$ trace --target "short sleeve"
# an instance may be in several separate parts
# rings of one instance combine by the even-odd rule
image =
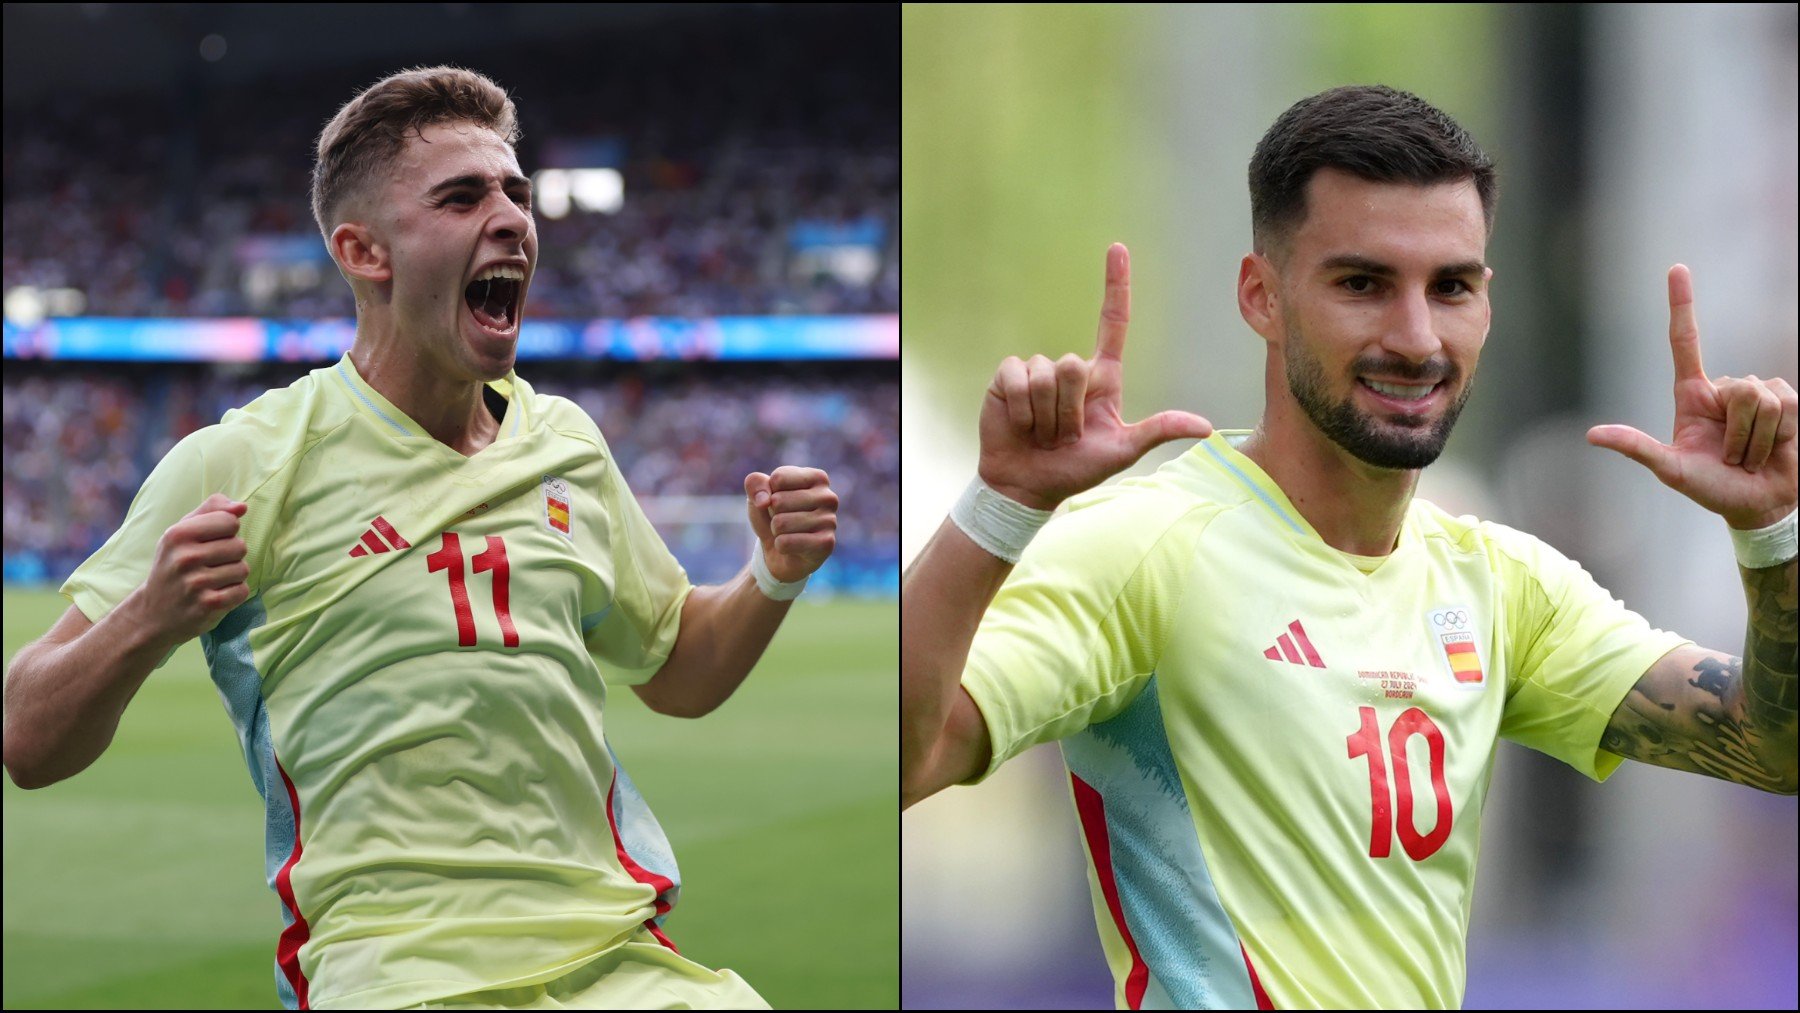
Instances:
[[[605,516],[612,527],[608,533],[613,579],[612,599],[600,613],[583,618],[585,640],[589,652],[602,664],[609,682],[625,685],[641,684],[654,676],[668,657],[678,636],[682,608],[692,588],[686,573],[667,548],[627,486],[615,459],[609,457],[599,490]]]
[[[1638,679],[1662,656],[1690,640],[1655,628],[1600,587],[1581,566],[1537,539],[1493,524],[1491,548],[1507,600],[1509,673],[1501,736],[1559,759],[1595,780],[1606,780],[1623,760],[1599,747],[1600,740],[1614,711]]]
[[[982,713],[992,745],[992,759],[978,781],[1029,746],[1062,738],[1119,713],[1148,681],[1169,637],[1202,529],[1215,511],[1176,497],[1114,487],[1099,500],[1054,518],[1034,539],[982,618],[961,682]]]
[[[217,425],[190,434],[171,449],[152,471],[133,500],[124,521],[114,534],[71,574],[59,590],[92,622],[98,622],[147,579],[162,534],[216,492],[238,501],[249,501],[261,476],[253,458],[230,453]],[[261,542],[252,532],[252,515],[263,521],[254,503],[244,519],[240,535],[248,544],[252,587],[256,586]]]

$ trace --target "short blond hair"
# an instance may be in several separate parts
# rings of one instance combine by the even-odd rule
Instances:
[[[383,174],[404,147],[408,136],[436,123],[467,121],[494,130],[510,148],[520,139],[516,107],[504,89],[481,73],[448,65],[404,70],[378,81],[347,102],[324,127],[317,141],[310,197],[315,220],[328,242],[335,218],[346,200]]]

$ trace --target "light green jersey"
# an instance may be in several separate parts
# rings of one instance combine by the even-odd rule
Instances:
[[[146,481],[121,528],[62,588],[87,617],[97,622],[146,579],[161,533],[215,491],[243,501],[251,597],[201,640],[267,812],[266,871],[287,923],[276,949],[277,988],[288,1007],[392,1007],[557,979],[660,923],[678,895],[678,874],[666,840],[605,742],[602,720],[606,683],[633,684],[651,677],[670,653],[690,583],[638,507],[596,426],[578,407],[511,376],[489,387],[507,400],[497,440],[470,458],[438,442],[368,385],[347,356],[181,440]]]
[[[993,739],[992,769],[1032,744],[1061,739],[1087,854],[1097,921],[1122,1008],[1446,1008],[1460,1005],[1481,817],[1499,738],[1511,738],[1604,780],[1622,760],[1598,748],[1606,722],[1637,678],[1683,639],[1654,629],[1603,591],[1580,567],[1530,535],[1412,502],[1393,553],[1379,559],[1350,556],[1326,545],[1268,476],[1219,433],[1153,474],[1078,496],[1033,542],[985,615],[963,677]]]

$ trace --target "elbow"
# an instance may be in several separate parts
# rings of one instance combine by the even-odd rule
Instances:
[[[25,775],[10,763],[6,765],[8,777],[16,787],[25,790],[33,790],[48,786],[52,781],[30,777]]]
[[[0,760],[13,784],[22,789],[31,790],[42,786],[42,782],[31,776],[26,761],[27,752],[20,740],[20,736],[15,729],[9,713],[8,719],[4,723],[4,732],[0,739]]]
[[[720,703],[716,701],[669,700],[647,700],[646,702],[652,711],[663,716],[691,719],[705,716],[715,710]]]
[[[656,678],[647,683],[634,687],[635,692],[643,703],[654,713],[664,716],[680,718],[698,718],[710,713],[718,707],[722,700],[700,698],[696,695],[669,691],[669,687],[660,684]]]
[[[16,787],[26,790],[33,790],[53,784],[56,779],[45,777],[35,764],[31,762],[25,750],[19,747],[14,736],[8,734],[5,740],[3,763],[9,778]]]

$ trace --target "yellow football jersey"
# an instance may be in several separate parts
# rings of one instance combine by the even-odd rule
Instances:
[[[1580,567],[1530,535],[1412,502],[1393,553],[1379,559],[1351,556],[1326,545],[1266,474],[1233,447],[1245,435],[1219,433],[1147,478],[1128,480],[1078,497],[1036,537],[983,619],[963,679],[993,739],[992,769],[1032,744],[1060,739],[1087,854],[1095,911],[1121,1008],[1457,1008],[1464,992],[1465,944],[1485,798],[1500,737],[1516,740],[1602,780],[1622,761],[1598,747],[1607,720],[1638,677],[1684,639],[1654,629],[1598,587]]]
[[[679,893],[679,875],[666,839],[605,741],[602,719],[607,683],[641,683],[658,669],[673,647],[690,582],[639,509],[595,424],[570,401],[537,394],[515,375],[489,385],[508,400],[497,441],[469,458],[438,442],[367,384],[347,356],[183,439],[149,476],[120,529],[62,588],[96,622],[146,578],[161,533],[215,491],[243,501],[251,597],[201,640],[267,814],[266,873],[286,922],[276,949],[277,987],[287,1007],[391,1007],[554,981],[646,932],[667,944],[659,926]]]

